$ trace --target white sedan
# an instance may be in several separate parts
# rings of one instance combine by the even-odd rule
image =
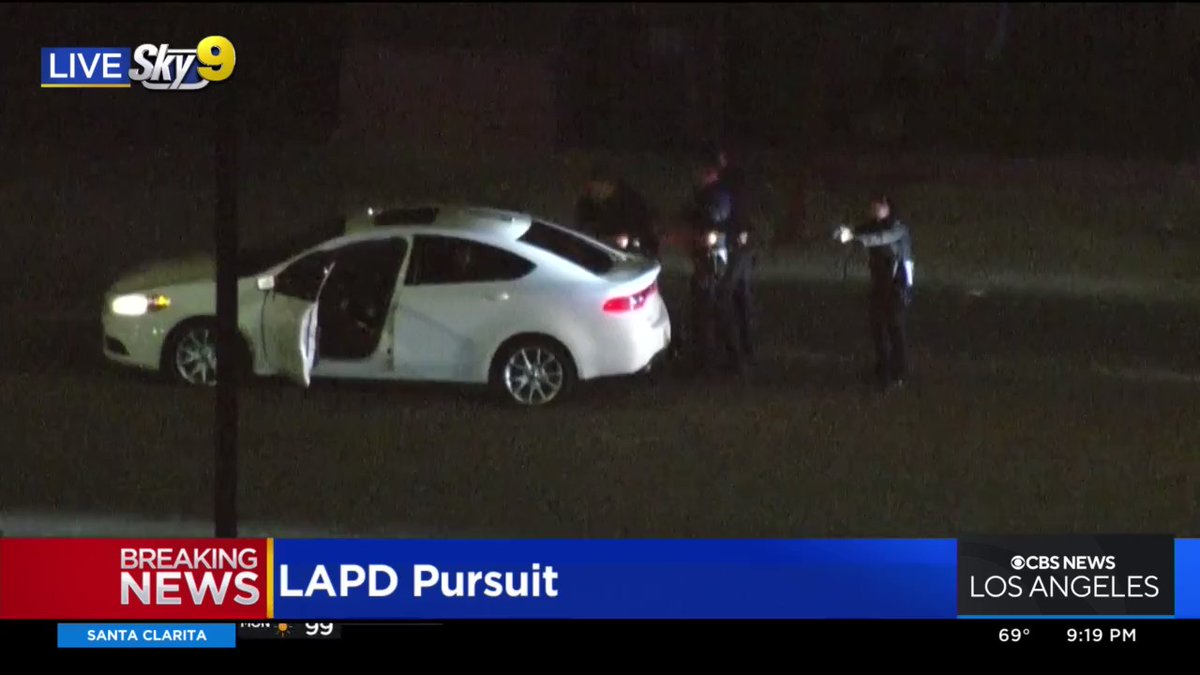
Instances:
[[[438,206],[372,211],[369,216],[274,255],[244,256],[239,261],[239,324],[245,363],[256,375],[283,375],[306,387],[313,378],[380,379],[489,384],[513,403],[538,406],[559,399],[576,381],[644,372],[667,347],[671,338],[670,318],[657,286],[661,266],[655,261],[616,250],[573,231],[520,213],[477,208]],[[152,264],[121,279],[106,294],[103,314],[104,354],[113,362],[161,372],[185,384],[212,385],[217,381],[215,271],[209,258]]]

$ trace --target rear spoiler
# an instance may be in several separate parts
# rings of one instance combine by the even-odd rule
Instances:
[[[634,256],[622,254],[624,258],[619,258],[613,268],[600,277],[614,284],[613,295],[631,295],[641,292],[656,282],[662,270],[661,262],[639,256]]]

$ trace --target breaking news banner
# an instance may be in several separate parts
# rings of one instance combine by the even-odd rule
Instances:
[[[288,541],[276,541],[275,610],[282,615],[334,619],[787,619],[828,618],[924,619],[954,616],[954,544],[953,540],[721,541],[692,540],[484,541]]]
[[[27,629],[30,642],[62,648],[259,648],[280,643],[332,644],[385,643],[436,626],[448,631],[556,630],[594,632],[620,629],[613,621],[688,621],[689,630],[752,630],[757,621],[793,620],[810,637],[854,636],[892,643],[945,636],[973,645],[1165,645],[1196,621],[1141,621],[1148,618],[1200,619],[1200,541],[1151,536],[1045,536],[907,540],[551,540],[498,541],[354,540],[72,540],[0,538],[0,616],[6,636]]]
[[[953,618],[956,612],[954,540],[829,540],[791,541],[623,540],[547,541],[195,540],[189,541],[0,539],[0,618],[70,621],[327,620],[577,619],[791,619],[824,618],[905,619]]]
[[[257,620],[269,617],[270,588],[268,540],[121,540],[99,539],[0,539],[0,619],[178,621]]]

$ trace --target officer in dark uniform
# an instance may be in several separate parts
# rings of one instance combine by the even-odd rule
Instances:
[[[757,251],[752,246],[746,179],[741,167],[731,162],[727,151],[718,146],[713,157],[719,172],[719,181],[731,199],[731,212],[725,229],[729,253],[729,267],[722,290],[728,295],[725,301],[732,311],[733,329],[737,331],[736,347],[741,350],[733,357],[736,364],[753,360],[752,319],[753,307],[751,277]]]
[[[653,226],[653,214],[645,198],[624,181],[617,178],[606,167],[598,166],[593,168],[584,192],[577,202],[575,211],[576,227],[601,240],[621,248],[627,248],[632,242],[617,242],[619,236],[637,240],[643,253],[652,257],[658,257],[659,241]]]
[[[691,217],[691,243],[692,273],[690,284],[692,312],[692,343],[697,368],[703,371],[710,371],[720,363],[725,355],[732,357],[734,368],[740,368],[742,350],[738,342],[738,334],[733,323],[733,314],[726,279],[728,272],[728,234],[732,209],[732,197],[719,179],[719,172],[715,166],[707,165],[698,172]]]
[[[857,228],[840,227],[836,236],[843,243],[857,242],[867,248],[871,281],[869,312],[869,322],[876,353],[875,374],[882,387],[903,386],[908,375],[908,363],[906,339],[906,325],[907,311],[912,299],[914,268],[910,232],[897,216],[889,198],[882,196],[873,201],[871,219]]]

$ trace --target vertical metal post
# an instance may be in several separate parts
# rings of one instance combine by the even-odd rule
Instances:
[[[238,479],[237,433],[238,429],[237,379],[241,358],[240,339],[237,326],[238,303],[236,261],[238,249],[238,233],[237,214],[239,121],[233,81],[225,81],[206,92],[219,97],[214,134],[215,166],[215,213],[214,230],[217,276],[217,348],[218,374],[216,390],[214,485],[214,533],[216,537],[233,538],[238,536],[238,513],[237,509]]]

